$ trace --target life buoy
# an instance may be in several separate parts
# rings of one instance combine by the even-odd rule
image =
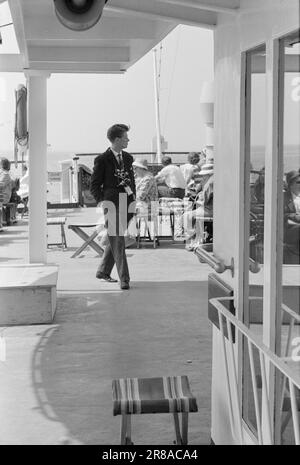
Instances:
[[[27,88],[22,84],[18,86],[15,92],[16,105],[15,122],[15,161],[17,164],[18,154],[18,146],[25,147],[27,146],[28,142],[27,114]]]
[[[15,131],[15,138],[17,143],[22,146],[27,145],[28,140],[27,119],[27,88],[23,85],[19,85],[15,92],[16,102],[16,108]]]

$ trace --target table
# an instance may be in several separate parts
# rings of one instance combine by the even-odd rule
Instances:
[[[98,224],[96,223],[75,223],[77,224],[72,224],[68,225],[68,228],[75,232],[84,242],[75,252],[71,257],[71,258],[75,258],[77,256],[88,246],[92,247],[99,255],[100,256],[102,256],[104,251],[94,240],[98,235],[99,233],[97,229]],[[90,236],[84,231],[82,230],[86,228],[94,228],[94,230]]]

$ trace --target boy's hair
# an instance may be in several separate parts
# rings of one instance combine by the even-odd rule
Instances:
[[[10,170],[10,161],[6,158],[2,157],[4,158],[1,158],[0,163],[2,169],[8,171]]]
[[[170,156],[165,156],[167,155],[163,156],[161,162],[163,166],[166,166],[172,163],[172,160]]]
[[[107,133],[107,137],[112,144],[114,142],[116,138],[121,138],[125,132],[129,131],[130,127],[124,124],[116,124],[114,125],[108,129]]]

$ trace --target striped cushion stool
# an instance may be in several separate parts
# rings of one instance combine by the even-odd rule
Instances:
[[[121,444],[133,444],[131,441],[131,415],[136,414],[173,413],[176,437],[176,444],[188,444],[188,416],[189,412],[198,412],[196,399],[190,390],[189,381],[187,376],[175,376],[173,377],[145,378],[129,378],[113,380],[112,384],[113,394],[113,416],[122,415],[121,428]],[[182,413],[182,426],[180,430],[178,413]]]

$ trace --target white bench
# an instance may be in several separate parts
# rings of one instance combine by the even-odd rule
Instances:
[[[58,274],[58,266],[53,265],[33,264],[0,266],[0,325],[26,325],[52,323],[56,308],[56,289]]]

